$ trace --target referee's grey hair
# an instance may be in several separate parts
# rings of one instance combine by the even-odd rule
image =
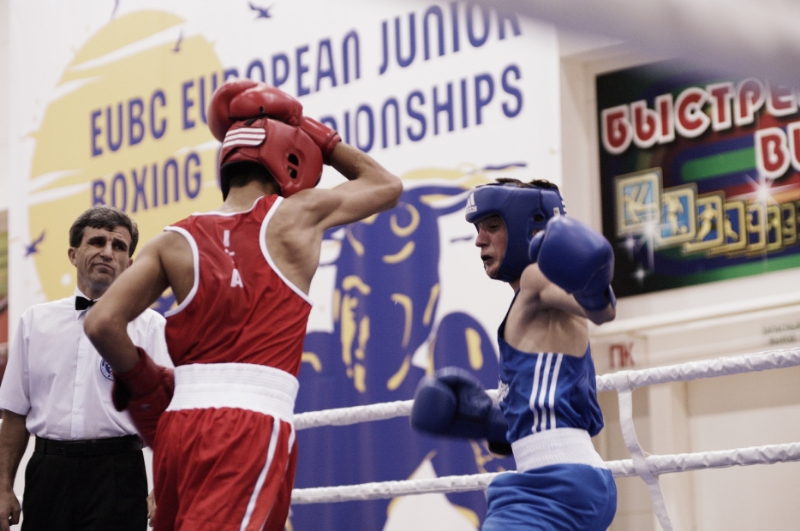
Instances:
[[[88,227],[98,229],[112,230],[118,227],[123,227],[127,229],[132,237],[128,251],[129,256],[132,256],[138,243],[139,235],[137,224],[126,214],[121,210],[111,206],[102,204],[93,206],[85,211],[75,220],[70,228],[69,235],[69,239],[70,247],[76,248],[80,246],[83,239],[84,228]]]

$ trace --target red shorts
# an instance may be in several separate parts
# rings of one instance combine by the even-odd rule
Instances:
[[[282,398],[267,396],[257,391],[256,396],[248,395],[251,381],[242,384],[237,366],[221,377],[226,381],[215,388],[205,382],[200,385],[186,385],[187,375],[197,383],[197,370],[180,367],[176,371],[176,392],[170,407],[159,421],[154,450],[154,488],[157,507],[154,528],[158,531],[283,531],[288,515],[294,478],[297,449],[294,429]],[[240,364],[214,364],[201,367],[200,381],[208,378],[207,368],[216,372],[212,379],[217,380],[221,369]],[[264,392],[275,395],[274,381]],[[252,373],[252,368],[267,369],[252,365],[244,369]],[[208,407],[210,402],[216,403],[217,407]],[[236,382],[230,382],[232,373]]]

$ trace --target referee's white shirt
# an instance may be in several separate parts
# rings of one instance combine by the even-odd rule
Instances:
[[[75,296],[33,306],[22,314],[10,351],[7,365],[0,390],[0,408],[25,416],[27,429],[32,435],[57,440],[74,440],[116,437],[137,433],[127,412],[116,412],[111,400],[112,377],[110,367],[100,356],[83,331],[84,319],[89,310],[75,311]],[[128,334],[134,344],[144,349],[158,364],[171,367],[164,336],[165,319],[155,311],[149,309],[128,325]],[[85,296],[76,289],[76,295]]]

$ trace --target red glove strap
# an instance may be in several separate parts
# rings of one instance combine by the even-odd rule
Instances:
[[[174,370],[156,365],[143,349],[137,347],[140,358],[138,363],[129,371],[114,373],[115,379],[112,391],[112,398],[115,407],[119,412],[127,409],[136,428],[147,445],[153,447],[157,426],[162,413],[166,410],[174,393]]]
[[[147,354],[142,348],[136,347],[139,355],[139,360],[133,368],[125,372],[113,371],[114,378],[124,385],[127,390],[130,394],[130,399],[135,399],[145,395],[151,392],[159,385],[161,369]]]
[[[337,144],[342,141],[338,132],[323,124],[309,117],[303,117],[300,127],[314,142],[320,149],[322,153],[324,162],[330,164],[330,156]]]

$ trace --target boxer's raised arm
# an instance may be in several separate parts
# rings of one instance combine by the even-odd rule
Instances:
[[[537,234],[530,243],[529,258],[536,261],[539,269],[546,278],[561,290],[572,295],[582,310],[583,315],[598,324],[612,320],[615,316],[616,301],[611,284],[614,272],[614,256],[612,247],[603,235],[576,219],[565,216],[557,216],[549,221],[544,231]],[[552,299],[558,302],[558,298],[553,292]]]
[[[330,189],[310,189],[297,194],[286,201],[288,207],[291,202],[299,212],[294,217],[296,221],[305,218],[303,225],[313,227],[319,231],[357,221],[391,208],[396,205],[402,192],[402,182],[371,157],[354,147],[338,142],[330,153],[330,164],[349,181]]]

